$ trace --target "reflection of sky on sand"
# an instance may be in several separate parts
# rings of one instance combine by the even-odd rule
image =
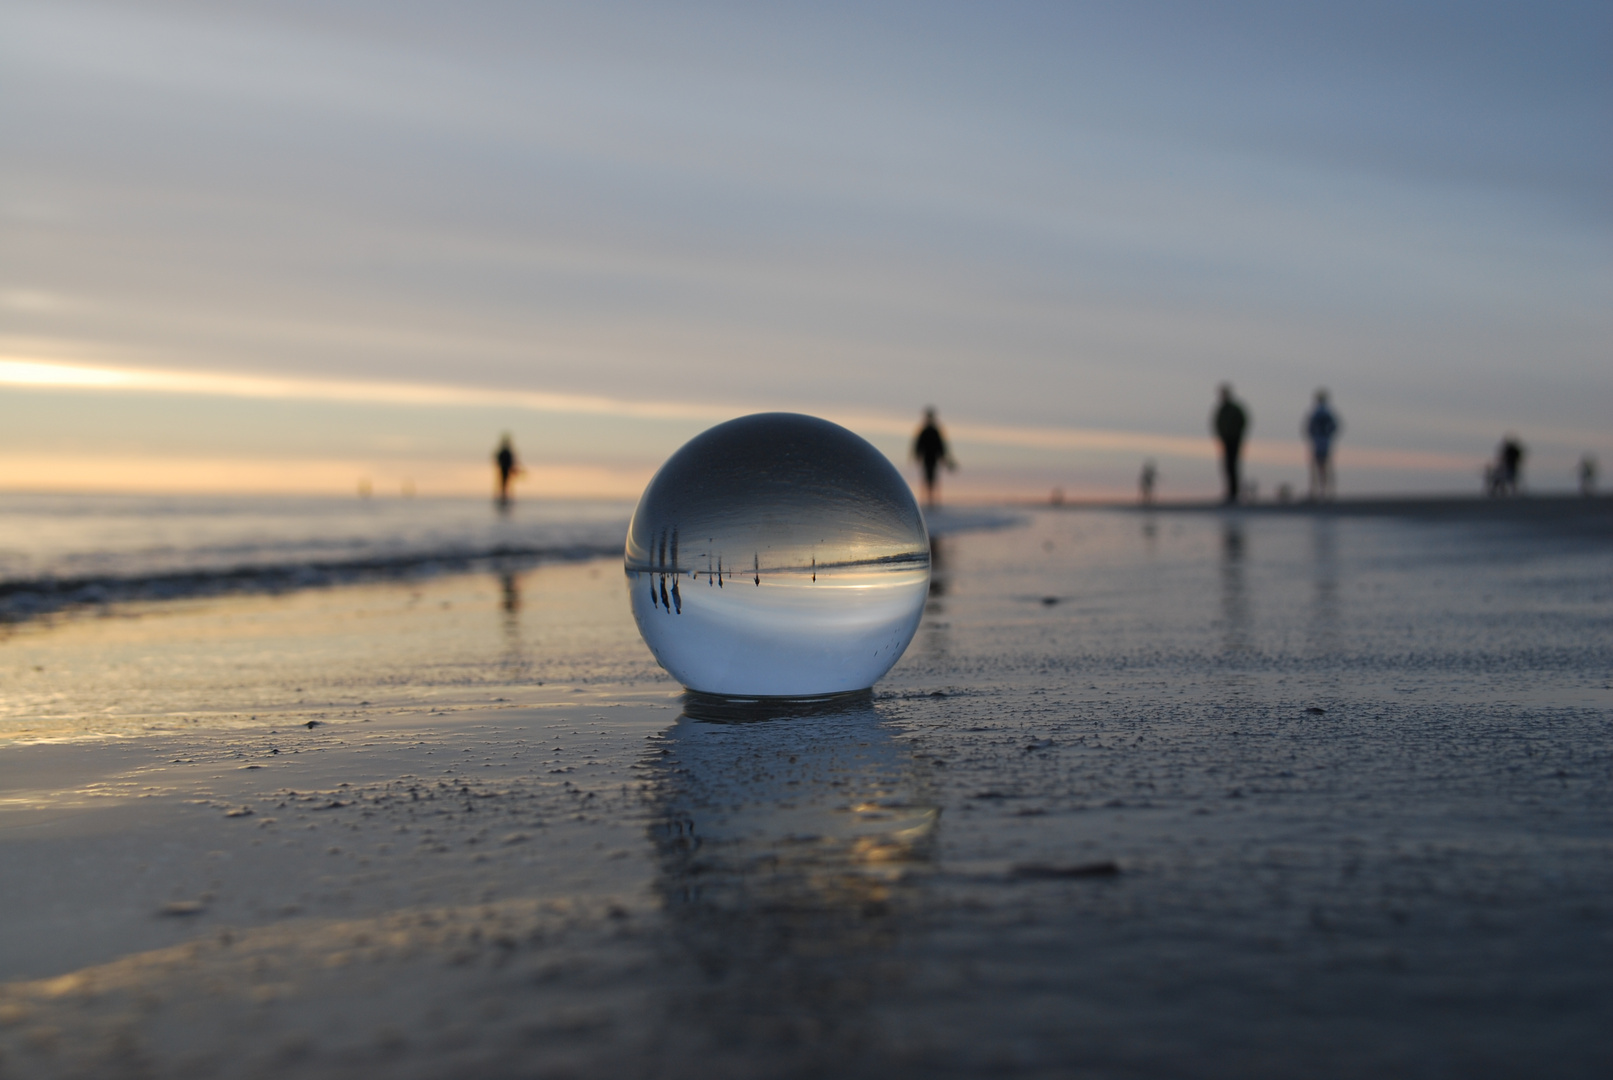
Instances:
[[[1338,543],[1338,522],[1332,519],[1320,518],[1311,524],[1311,571],[1313,590],[1308,640],[1314,654],[1326,656],[1337,652],[1342,635],[1342,613]]]
[[[444,576],[270,595],[223,596],[175,603],[143,603],[102,608],[91,617],[67,615],[0,626],[0,743],[103,737],[196,727],[250,727],[260,721],[326,722],[390,711],[552,701],[570,685],[644,681],[670,689],[621,611],[615,566],[602,563],[561,563],[531,566],[516,560],[489,573]]]
[[[903,977],[891,954],[920,898],[919,871],[930,862],[939,812],[926,773],[892,735],[879,711],[866,696],[807,715],[745,723],[700,721],[698,702],[691,701],[679,722],[655,740],[650,753],[651,833],[659,864],[658,884],[674,941],[691,955],[703,977],[684,1006],[701,1026],[718,1028],[718,1039],[780,1036],[782,1026],[798,1037],[844,1036],[863,1022],[859,1007]]]

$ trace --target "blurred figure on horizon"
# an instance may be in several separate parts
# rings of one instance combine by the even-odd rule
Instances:
[[[950,472],[957,468],[937,422],[935,406],[928,406],[925,411],[924,425],[915,438],[911,455],[922,463],[925,479],[926,507],[938,507],[937,480],[937,469],[943,463]]]
[[[1495,464],[1486,468],[1487,494],[1498,497],[1518,494],[1521,481],[1521,469],[1526,450],[1514,434],[1507,434],[1498,446]]]
[[[1342,429],[1342,423],[1328,405],[1328,390],[1319,388],[1315,394],[1314,405],[1303,426],[1303,432],[1310,442],[1310,500],[1314,502],[1333,498],[1334,493],[1334,474],[1331,461],[1332,442]]]
[[[513,479],[523,471],[514,452],[510,433],[504,433],[493,458],[497,474],[497,489],[496,502],[500,508],[508,508],[511,498],[511,486]]]
[[[1582,456],[1577,468],[1578,484],[1581,495],[1588,497],[1595,495],[1598,468],[1598,462],[1594,455],[1587,453]]]
[[[1152,505],[1154,498],[1154,492],[1158,474],[1155,463],[1151,460],[1146,460],[1143,465],[1138,480],[1140,502],[1144,505]]]
[[[1240,492],[1240,459],[1243,440],[1249,424],[1247,412],[1233,396],[1233,389],[1230,383],[1222,383],[1219,389],[1220,403],[1212,418],[1211,428],[1222,445],[1223,470],[1226,488],[1224,502],[1228,505],[1238,503]]]

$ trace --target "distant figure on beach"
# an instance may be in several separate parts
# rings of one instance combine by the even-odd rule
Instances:
[[[1152,505],[1154,498],[1154,492],[1158,474],[1155,463],[1151,460],[1147,460],[1143,465],[1138,480],[1140,502],[1144,505]]]
[[[924,470],[927,506],[934,507],[938,505],[937,488],[937,468],[944,464],[949,471],[956,470],[956,464],[950,454],[947,444],[937,423],[935,407],[926,407],[923,426],[915,438],[911,455],[921,462]]]
[[[506,507],[510,504],[510,492],[512,480],[522,471],[514,451],[510,434],[504,433],[494,457],[494,461],[497,474],[497,493],[496,500],[499,506]]]
[[[1249,422],[1245,409],[1234,399],[1231,383],[1223,383],[1220,388],[1220,403],[1212,418],[1212,430],[1222,445],[1223,465],[1226,489],[1224,501],[1228,504],[1237,503],[1240,493],[1240,460],[1242,444]]]
[[[1515,435],[1508,434],[1503,440],[1498,450],[1498,460],[1500,483],[1504,494],[1514,495],[1518,493],[1521,481],[1522,464],[1526,451]]]
[[[1589,497],[1595,495],[1598,469],[1598,462],[1594,455],[1588,453],[1583,455],[1577,467],[1578,485],[1582,496]]]
[[[1521,478],[1522,462],[1527,452],[1515,435],[1508,434],[1498,446],[1495,462],[1485,468],[1485,480],[1486,494],[1496,497],[1518,494]]]
[[[1315,394],[1314,405],[1306,419],[1302,429],[1310,444],[1310,501],[1319,501],[1332,498],[1334,493],[1334,475],[1331,460],[1332,442],[1342,429],[1342,423],[1328,405],[1328,390],[1318,389]]]

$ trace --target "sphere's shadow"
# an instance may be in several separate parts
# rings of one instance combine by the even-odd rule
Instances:
[[[691,691],[684,692],[682,720],[691,720],[710,723],[743,724],[795,718],[831,717],[872,708],[873,699],[871,689],[807,697],[742,697],[714,695]]]
[[[904,939],[916,931],[939,817],[927,766],[914,760],[867,691],[813,700],[727,699],[689,694],[682,718],[650,747],[652,838],[659,862],[658,886],[679,960],[693,962],[694,980],[673,1007],[681,1022],[702,1032],[701,1041],[732,1047],[795,1047],[829,1067],[871,1037],[868,1004],[895,991],[905,980]]]

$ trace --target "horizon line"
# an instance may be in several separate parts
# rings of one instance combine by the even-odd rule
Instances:
[[[510,389],[501,390],[446,384],[367,379],[327,379],[86,364],[0,353],[0,386],[30,389],[105,391],[255,399],[333,401],[370,405],[514,407],[536,412],[715,423],[756,412],[793,411],[737,403],[653,402],[604,395]],[[966,419],[945,424],[951,439],[1000,447],[1057,451],[1131,452],[1147,456],[1213,461],[1218,455],[1211,435],[1176,435],[1117,429],[976,422]],[[1344,444],[1337,450],[1341,465],[1396,471],[1471,472],[1482,463],[1472,455]],[[851,428],[906,439],[916,427],[914,420],[883,411],[837,408],[825,410],[824,418]],[[1245,443],[1244,460],[1254,464],[1291,464],[1298,438],[1277,440],[1253,437]]]

